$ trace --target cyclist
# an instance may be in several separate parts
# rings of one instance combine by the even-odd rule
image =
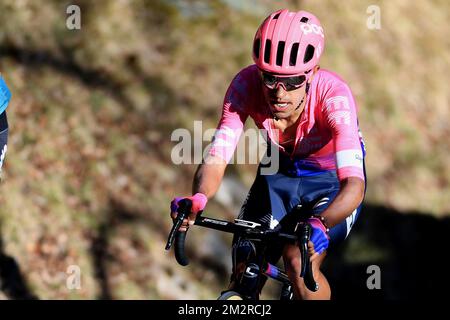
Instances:
[[[302,207],[302,211],[312,228],[312,234],[309,246],[313,270],[320,289],[316,292],[309,291],[299,276],[301,265],[299,247],[289,243],[266,253],[274,264],[282,255],[287,273],[293,285],[294,297],[298,299],[331,299],[330,287],[320,268],[328,250],[346,238],[359,214],[366,187],[364,162],[365,150],[357,119],[357,107],[347,84],[335,73],[319,68],[319,60],[324,48],[324,33],[318,18],[306,11],[291,12],[285,9],[271,13],[262,23],[255,34],[253,49],[253,64],[240,71],[231,82],[224,99],[222,115],[207,157],[197,170],[194,179],[192,197],[176,197],[171,204],[171,216],[175,219],[178,200],[185,198],[192,200],[192,212],[179,231],[185,231],[195,220],[196,215],[204,209],[208,200],[216,193],[223,177],[225,169],[233,154],[246,120],[250,116],[258,127],[267,131],[269,145],[275,145],[279,151],[279,168],[274,174],[266,175],[262,173],[263,164],[259,166],[257,175],[239,215],[241,219],[250,220],[268,227],[294,231],[298,220],[293,214],[295,208]],[[244,290],[239,283],[246,262],[251,259],[258,259],[258,245],[234,238],[233,243],[233,271],[229,289],[236,291]]]
[[[6,109],[8,105],[11,98],[11,93],[4,80],[0,74],[0,173],[2,168],[7,149],[8,127],[8,123],[6,113]]]

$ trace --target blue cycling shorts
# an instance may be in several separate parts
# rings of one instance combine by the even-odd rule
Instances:
[[[298,215],[310,216],[312,214],[321,214],[331,203],[337,195],[340,188],[340,184],[335,171],[325,171],[297,176],[288,175],[284,173],[280,172],[270,175],[264,175],[260,174],[261,165],[258,173],[239,214],[239,219],[249,220],[259,223],[265,227],[269,227],[273,229],[280,228],[287,232],[292,232],[300,218]],[[352,227],[360,215],[362,204],[343,221],[330,230],[330,249],[347,238]],[[301,207],[298,211],[292,209]]]
[[[11,97],[11,93],[2,76],[0,74],[0,114],[2,114],[4,112],[8,105],[10,101]]]

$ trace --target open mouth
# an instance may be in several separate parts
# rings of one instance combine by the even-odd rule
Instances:
[[[274,108],[278,110],[282,110],[286,108],[289,104],[288,102],[280,102],[272,101],[271,104]]]

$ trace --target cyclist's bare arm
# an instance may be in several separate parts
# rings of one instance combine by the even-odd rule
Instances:
[[[363,180],[357,177],[349,177],[341,181],[341,185],[339,193],[326,210],[322,214],[326,221],[329,228],[331,228],[338,224],[346,218],[359,206],[362,201],[364,196],[364,192],[365,184]]]
[[[321,214],[325,219],[327,225],[330,229],[348,217],[361,203],[364,197],[365,181],[358,177],[349,177],[342,180],[340,184],[340,190],[336,197],[325,211]],[[313,250],[313,246],[310,241],[308,245],[311,255],[311,262],[315,262],[318,258],[319,254]]]
[[[200,194],[208,199],[212,198],[217,191],[224,176],[225,169],[227,165],[226,161],[221,158],[216,156],[208,155],[205,161],[197,168],[193,181],[193,196],[188,198],[192,199]],[[184,218],[182,225],[179,230],[183,232],[187,230],[188,224],[193,225],[196,219],[198,212],[193,210],[185,220]],[[174,209],[171,213],[172,218],[175,219],[177,215]]]
[[[206,195],[208,199],[212,198],[219,188],[224,175],[227,164],[223,159],[217,156],[208,155],[207,159],[203,163],[199,165],[195,174],[193,182],[193,194],[200,192]]]
[[[192,190],[194,195],[198,193],[204,194],[208,199],[212,198],[219,188],[224,175],[225,170],[227,165],[226,161],[221,158],[216,156],[208,155],[206,159],[203,163],[199,165],[194,176]],[[197,212],[191,212],[186,220],[185,218],[179,231],[187,231],[187,224],[193,225],[196,219]],[[176,214],[172,212],[172,218],[175,218]]]

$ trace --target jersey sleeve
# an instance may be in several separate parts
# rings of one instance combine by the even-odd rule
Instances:
[[[0,74],[0,114],[4,112],[7,107],[10,101],[11,97],[11,92],[8,87],[2,76]]]
[[[238,143],[244,127],[245,122],[248,116],[248,112],[247,112],[250,94],[251,95],[249,82],[246,78],[245,74],[242,70],[232,81],[227,91],[224,99],[221,118],[218,125],[212,140],[208,154],[212,156],[216,156],[221,158],[227,163],[229,163],[232,157]]]
[[[344,83],[339,83],[334,86],[327,92],[322,109],[325,120],[331,132],[334,143],[334,147],[337,173],[339,181],[349,177],[357,177],[364,180],[363,155],[359,134],[356,105],[349,87]]]

